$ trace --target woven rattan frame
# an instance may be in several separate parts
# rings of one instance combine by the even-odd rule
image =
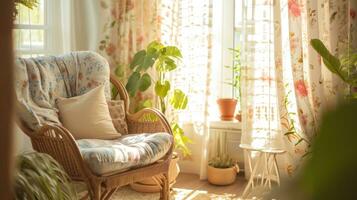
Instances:
[[[30,137],[33,148],[39,152],[49,154],[63,166],[65,170],[73,180],[86,182],[90,198],[94,200],[108,200],[118,188],[125,185],[155,176],[155,178],[161,186],[160,199],[169,200],[169,190],[168,171],[173,149],[173,143],[167,154],[156,163],[146,166],[119,173],[113,173],[109,175],[97,175],[92,172],[84,161],[76,144],[75,140],[70,132],[65,127],[58,125],[43,125],[38,132],[31,131],[23,122],[19,122],[20,128]],[[120,99],[124,100],[129,133],[143,133],[166,132],[172,135],[172,131],[168,122],[163,114],[159,110],[148,108],[144,109],[134,114],[129,114],[129,96],[124,86],[116,79],[114,75],[110,75],[110,80],[113,86],[117,89]],[[154,121],[149,117],[148,119],[147,115],[156,116]]]

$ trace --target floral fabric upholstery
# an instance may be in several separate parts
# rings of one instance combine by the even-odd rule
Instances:
[[[125,113],[117,113],[124,112],[123,101],[111,101],[110,84],[109,85],[110,69],[106,59],[94,52],[73,52],[59,56],[48,56],[33,58],[20,58],[16,59],[16,92],[18,108],[18,115],[31,129],[35,131],[45,123],[54,124],[61,124],[58,114],[58,110],[55,102],[58,97],[62,97],[66,98],[81,95],[100,85],[105,85],[105,94],[110,108],[113,108],[111,114],[115,122],[120,124],[115,127],[120,129],[125,134],[127,134],[127,125],[122,123],[125,118]],[[168,133],[156,133],[152,134],[145,133],[141,134],[129,134],[114,140],[86,139],[76,140],[77,144],[84,159],[94,173],[103,174],[114,172],[124,171],[131,168],[146,165],[155,162],[166,154],[173,142],[173,138]]]
[[[107,102],[108,104],[109,111],[112,119],[113,124],[117,131],[122,135],[128,134],[128,127],[126,121],[126,116],[124,102],[123,100],[112,100]]]
[[[36,130],[44,123],[55,123],[60,124],[58,113],[55,102],[58,97],[62,97],[66,98],[81,95],[101,84],[106,85],[106,95],[108,100],[110,99],[109,80],[109,75],[110,71],[108,63],[103,57],[98,54],[93,52],[84,51],[82,52],[73,52],[68,54],[57,56],[48,56],[33,58],[20,58],[16,59],[16,64],[15,73],[17,77],[15,86],[18,103],[18,110],[20,118],[32,129]]]
[[[154,133],[152,134],[145,133],[141,134],[129,134],[121,137],[115,140],[84,139],[76,140],[84,160],[89,166],[93,172],[99,175],[108,174],[115,172],[119,172],[153,163],[163,157],[168,151],[173,141],[172,136],[167,133]]]

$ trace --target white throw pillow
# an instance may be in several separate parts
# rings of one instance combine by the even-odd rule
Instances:
[[[75,139],[115,139],[121,136],[121,134],[117,132],[112,122],[104,92],[104,86],[98,86],[98,87],[80,96],[69,98],[58,98],[57,103],[59,110],[60,119],[63,124],[63,126],[69,130]]]

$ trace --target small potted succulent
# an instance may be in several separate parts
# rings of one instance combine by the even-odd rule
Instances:
[[[209,183],[216,185],[227,185],[231,184],[235,181],[237,173],[239,172],[239,168],[236,162],[234,162],[232,158],[231,158],[227,155],[221,155],[223,156],[218,156],[213,158],[209,161],[208,166],[207,174]]]

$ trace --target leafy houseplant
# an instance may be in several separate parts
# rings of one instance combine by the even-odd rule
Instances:
[[[348,52],[340,56],[340,58],[333,55],[326,47],[321,40],[317,39],[313,39],[309,42],[312,46],[322,58],[325,65],[330,71],[340,77],[342,81],[349,85],[350,93],[346,98],[353,99],[357,99],[357,90],[356,92],[357,86],[357,51],[353,51],[348,48]]]
[[[78,199],[75,191],[71,184],[68,176],[63,169],[53,158],[46,154],[34,152],[21,155],[17,158],[17,171],[15,175],[15,198],[18,199],[37,200],[42,199],[55,200],[59,199],[64,200],[73,200]]]
[[[221,114],[221,119],[229,121],[233,120],[237,102],[240,102],[241,98],[241,92],[240,88],[241,84],[241,65],[240,52],[240,48],[238,47],[234,49],[228,49],[231,50],[234,58],[233,59],[233,66],[226,66],[226,68],[232,69],[233,75],[233,77],[231,81],[226,83],[232,86],[233,92],[232,90],[233,96],[232,94],[233,98],[221,98],[217,100]],[[240,121],[241,119],[241,115],[237,113],[236,118],[236,119]]]
[[[215,185],[228,185],[234,182],[236,178],[236,174],[239,172],[239,168],[237,164],[228,155],[223,155],[212,158],[210,161],[209,160],[207,174],[209,182]]]
[[[153,82],[154,84],[154,89],[155,93],[158,98],[158,102],[157,107],[162,113],[166,113],[168,106],[175,110],[181,110],[186,109],[188,101],[188,97],[181,89],[171,88],[171,84],[167,77],[168,73],[176,69],[177,67],[177,63],[182,57],[180,50],[174,46],[165,46],[157,41],[153,41],[148,45],[146,49],[140,51],[135,54],[133,60],[130,65],[132,72],[128,79],[126,86],[127,91],[131,97],[137,96],[138,91],[143,92],[149,89]],[[182,152],[184,156],[190,155],[190,151],[186,145],[187,143],[191,142],[188,137],[184,135],[183,129],[175,121],[171,121],[171,126],[174,134],[176,149],[178,149]],[[155,78],[147,72],[151,69],[154,70],[159,77]],[[151,100],[147,100],[142,104],[144,107],[153,105],[152,104]]]
[[[131,97],[135,97],[139,92],[143,92],[149,89],[152,84],[154,84],[154,91],[158,99],[156,106],[164,115],[169,107],[174,110],[181,110],[186,109],[188,101],[187,95],[181,90],[176,88],[172,88],[169,80],[168,79],[168,73],[174,71],[177,67],[177,63],[182,57],[180,50],[174,46],[165,46],[157,41],[153,41],[145,49],[140,51],[135,54],[133,60],[130,65],[132,72],[128,79],[126,86],[127,91]],[[175,143],[175,148],[182,152],[183,156],[187,156],[192,154],[187,146],[187,143],[191,143],[191,140],[185,135],[183,130],[178,123],[173,120],[171,122],[171,127],[174,135]],[[132,189],[141,192],[156,192],[160,191],[160,187],[154,179],[146,179],[137,183],[131,184]],[[170,184],[173,184],[179,172],[179,168],[177,163],[178,157],[175,153],[171,160],[169,171],[169,180]],[[147,100],[143,100],[135,110],[139,110],[146,107],[152,107],[153,103],[151,99]],[[152,70],[156,76],[151,75],[147,72]],[[149,119],[155,120],[155,119],[148,115]]]

